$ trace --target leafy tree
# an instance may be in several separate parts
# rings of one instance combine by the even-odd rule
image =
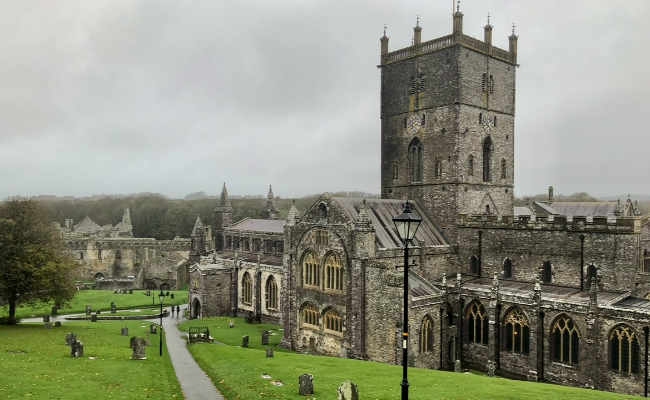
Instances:
[[[43,205],[37,201],[20,198],[14,198],[0,204],[0,301],[9,307],[9,324],[16,324],[15,312],[19,304],[33,304],[39,301],[45,302],[54,300],[58,305],[74,298],[75,290],[72,276],[77,264],[66,255],[61,241],[52,225],[47,212]]]

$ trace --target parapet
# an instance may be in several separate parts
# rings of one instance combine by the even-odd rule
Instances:
[[[544,216],[542,217],[538,216],[533,221],[529,215],[521,215],[518,217],[511,215],[475,215],[459,214],[459,227],[464,228],[524,229],[533,230],[556,230],[579,231],[593,231],[615,233],[641,233],[641,217],[619,217],[614,220],[610,219],[606,216],[594,216],[590,221],[584,216],[574,216],[570,218],[564,215],[556,215],[551,218]]]

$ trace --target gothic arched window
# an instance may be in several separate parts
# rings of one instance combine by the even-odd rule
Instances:
[[[545,283],[552,283],[552,266],[550,262],[549,261],[545,261],[543,265],[542,276],[542,282]]]
[[[587,267],[586,286],[589,289],[591,286],[592,282],[592,278],[597,280],[597,269],[594,265],[590,265]]]
[[[512,278],[512,261],[508,258],[506,258],[503,265],[503,276],[505,279],[509,279]]]
[[[485,141],[483,147],[483,182],[491,182],[491,173],[490,169],[491,165],[492,145],[492,141],[489,136]]]
[[[320,286],[320,265],[318,260],[315,254],[310,252],[304,257],[303,264],[303,284],[306,286]]]
[[[325,261],[325,288],[333,290],[343,290],[343,269],[341,263],[340,257],[335,254],[330,254]]]
[[[276,281],[273,276],[269,276],[267,280],[266,287],[266,309],[278,309],[278,289]]]
[[[474,174],[474,159],[473,155],[470,155],[468,161],[468,174],[469,176],[473,176]]]
[[[551,347],[553,360],[565,363],[574,364],[578,364],[579,354],[579,334],[576,325],[570,317],[563,315],[558,318],[553,325],[551,335],[551,339],[552,343]]]
[[[474,255],[470,257],[470,273],[473,274],[478,274],[479,267],[478,258]]]
[[[312,304],[308,303],[303,307],[302,314],[302,325],[309,325],[315,327],[319,327],[319,311],[317,307]]]
[[[327,330],[335,332],[342,333],[342,319],[337,311],[332,308],[325,313],[324,318],[324,326],[325,330]]]
[[[422,182],[422,169],[423,151],[421,143],[418,138],[414,138],[411,142],[409,149],[409,154],[411,174],[411,183],[418,183]]]
[[[488,344],[489,340],[489,326],[487,313],[483,305],[478,302],[474,302],[469,307],[467,312],[468,336],[468,341],[483,344]]]
[[[505,343],[506,345],[505,350],[523,354],[529,354],[530,330],[528,320],[522,310],[518,308],[515,308],[506,315],[505,322]]]
[[[250,274],[247,272],[245,272],[242,279],[242,302],[245,304],[252,304],[252,280]]]
[[[629,326],[621,325],[613,329],[609,337],[610,361],[610,368],[615,371],[633,374],[640,373],[639,362],[640,347],[638,337],[634,331]]]
[[[423,353],[430,352],[434,350],[433,324],[431,317],[427,315],[422,321],[420,329],[420,352]]]

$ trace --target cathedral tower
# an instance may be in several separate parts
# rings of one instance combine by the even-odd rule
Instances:
[[[454,239],[459,214],[513,214],[514,155],[515,72],[517,65],[517,36],[513,33],[509,39],[509,52],[492,45],[492,27],[488,21],[484,29],[484,42],[463,34],[463,14],[457,9],[453,16],[453,34],[421,43],[420,37],[422,28],[418,24],[414,29],[414,41],[412,46],[392,52],[388,51],[388,38],[385,31],[381,40],[381,190],[382,198],[413,199],[419,201],[450,238]]]

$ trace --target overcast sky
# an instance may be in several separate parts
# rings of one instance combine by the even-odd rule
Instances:
[[[225,180],[231,194],[265,194],[270,183],[281,197],[297,197],[329,191],[355,190],[380,193],[379,53],[383,24],[387,25],[391,51],[411,45],[412,29],[419,14],[423,42],[452,33],[452,0],[407,1],[349,0],[297,1],[57,0],[0,0],[0,167],[0,197],[43,194],[82,196],[105,193],[157,192],[176,198],[199,190],[218,195]],[[553,184],[557,195],[585,191],[595,195],[637,194],[650,193],[650,136],[646,131],[650,105],[650,51],[650,1],[545,0],[541,1],[463,0],[464,33],[482,39],[488,11],[491,16],[494,45],[507,49],[513,21],[519,38],[517,84],[515,195],[542,193]]]

